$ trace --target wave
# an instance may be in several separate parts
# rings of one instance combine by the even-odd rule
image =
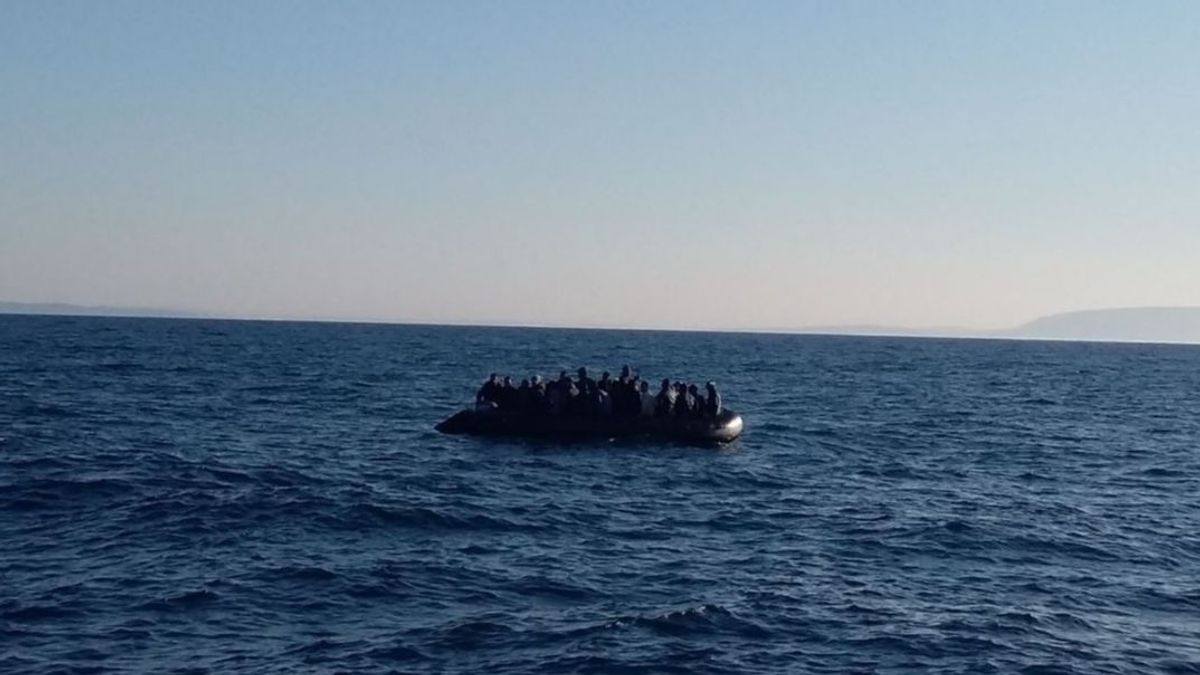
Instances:
[[[445,531],[538,531],[546,528],[482,514],[456,515],[428,507],[388,507],[372,504],[361,504],[350,508],[347,514],[341,519],[342,523],[351,528],[361,528],[364,522],[374,523],[381,526]]]
[[[48,621],[55,621],[78,616],[78,611],[58,605],[31,605],[12,609],[0,610],[0,618],[9,621],[22,623]]]
[[[404,662],[425,660],[429,658],[426,654],[415,648],[401,644],[394,644],[392,645],[377,647],[367,652],[367,656],[372,659],[388,662],[392,662],[397,661]]]
[[[618,629],[633,628],[646,630],[670,636],[709,635],[713,634],[730,633],[753,639],[769,639],[773,633],[755,622],[739,617],[729,610],[719,605],[706,603],[667,611],[659,614],[624,616],[611,621],[604,627]]]
[[[505,642],[511,637],[517,634],[516,630],[505,622],[478,619],[456,622],[439,630],[439,634],[435,642],[439,647],[454,650],[475,650],[497,646]]]
[[[123,499],[138,491],[136,485],[128,480],[105,478],[83,479],[35,478],[12,483],[0,485],[0,510],[22,511],[59,510],[75,508],[80,504]]]
[[[337,573],[324,567],[295,565],[269,569],[263,572],[264,576],[271,579],[283,579],[310,582],[327,582],[340,578]]]
[[[157,612],[169,612],[186,611],[209,606],[217,603],[220,597],[217,593],[206,589],[187,591],[171,596],[157,599],[143,603],[137,607],[141,610]]]
[[[543,575],[529,575],[515,580],[508,589],[525,597],[540,597],[566,601],[585,601],[601,595],[597,589],[578,583],[551,579]]]

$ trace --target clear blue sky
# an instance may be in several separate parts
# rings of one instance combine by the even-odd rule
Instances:
[[[1200,10],[1198,2],[368,2],[8,2],[0,3],[0,300],[167,307],[236,315],[537,324],[738,328],[772,328],[851,323],[992,327],[1062,310],[1114,306],[1200,304]]]

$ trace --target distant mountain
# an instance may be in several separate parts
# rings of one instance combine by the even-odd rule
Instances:
[[[1045,316],[1011,329],[989,330],[980,329],[936,328],[916,328],[870,325],[845,325],[810,327],[784,331],[807,334],[838,334],[842,335],[1014,339],[1040,339],[1121,342],[1183,343],[1200,343],[1200,307],[1143,307],[1114,309],[1074,311]]]
[[[22,314],[80,316],[148,317],[200,318],[204,315],[184,311],[163,309],[96,306],[86,306],[63,303],[29,303],[0,301],[0,314]]]
[[[807,327],[795,329],[779,329],[778,332],[824,335],[835,335],[897,337],[943,337],[947,338],[966,337],[984,337],[992,334],[983,331],[944,327],[917,328],[867,324],[839,325]]]
[[[1200,343],[1200,307],[1147,307],[1139,308],[1075,311],[1042,317],[1014,329],[998,334],[1005,337],[1075,340],[1154,342]]]

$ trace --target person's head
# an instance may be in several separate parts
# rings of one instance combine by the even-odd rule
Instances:
[[[531,379],[532,384],[536,385],[541,383],[542,379],[540,375],[534,374]]]
[[[578,377],[582,379],[587,377],[587,371],[586,367],[580,367],[577,371]]]
[[[530,380],[527,378],[522,380],[520,387],[523,388],[528,388],[530,385]]]
[[[622,378],[627,378],[631,377],[631,370],[628,365],[624,365],[619,373]]]
[[[661,388],[664,390],[668,390],[672,387],[669,378],[664,378],[661,383]]]
[[[688,391],[693,394],[697,393],[698,391],[698,387],[694,384],[692,384],[688,386]]]
[[[489,379],[490,382],[496,382],[498,377],[498,374],[494,372],[490,374]]]
[[[607,371],[603,371],[602,373],[601,380],[609,380],[611,376],[609,372]]]
[[[568,371],[565,369],[561,369],[560,372],[559,379],[561,380],[565,380],[569,379]]]
[[[649,387],[649,383],[643,380],[639,384],[639,390],[643,393],[648,393]]]
[[[503,384],[506,386],[512,386],[512,380],[511,376],[510,376],[505,375],[503,379]]]
[[[714,381],[708,381],[706,384],[706,389],[711,392],[716,390],[716,386]]]

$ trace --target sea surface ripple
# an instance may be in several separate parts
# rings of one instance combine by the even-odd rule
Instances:
[[[180,320],[0,316],[0,673],[488,672],[493,673],[1200,673],[1200,348],[1184,346]],[[466,403],[488,371],[553,374],[561,367],[618,368],[627,362],[650,378],[714,379],[748,424],[743,439],[721,450],[647,442],[561,444],[442,436],[432,425]]]

